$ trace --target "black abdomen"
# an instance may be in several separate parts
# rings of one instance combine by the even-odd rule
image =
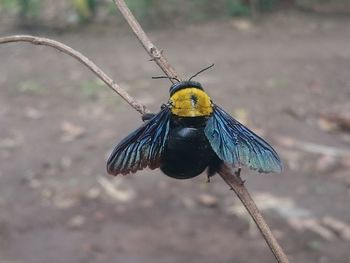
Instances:
[[[193,127],[179,126],[175,124],[170,130],[165,151],[162,160],[160,168],[165,174],[171,177],[179,179],[186,179],[194,177],[201,173],[216,160],[216,156],[211,147],[204,133],[204,125],[196,125],[197,127]]]

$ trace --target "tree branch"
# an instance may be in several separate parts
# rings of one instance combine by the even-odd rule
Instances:
[[[137,111],[142,114],[149,112],[146,107],[131,96],[115,82],[94,63],[85,56],[79,52],[68,46],[60,42],[51,39],[38,37],[27,35],[13,35],[15,36],[1,37],[0,40],[0,44],[10,43],[15,42],[28,42],[35,45],[40,45],[49,46],[54,48],[74,58],[83,64],[87,67],[94,73],[105,83],[113,90],[117,93],[132,107]]]
[[[124,0],[113,0],[135,34],[153,61],[157,62],[156,63],[167,76],[173,78],[180,79],[177,74],[174,68],[170,64],[163,54],[163,52],[158,49],[150,40],[130,10],[127,6]],[[175,80],[170,79],[171,82],[175,83]]]
[[[144,105],[137,101],[132,97],[106,74],[90,60],[79,52],[64,44],[54,40],[26,35],[16,35],[0,38],[0,44],[16,42],[28,42],[32,44],[50,46],[76,59],[87,67],[112,89],[116,92],[131,106],[137,111],[142,114],[149,112]],[[237,177],[231,168],[225,165],[224,165],[219,173],[223,179],[235,192],[246,208],[256,223],[264,238],[278,262],[285,263],[289,263],[287,256],[285,254],[274,237],[271,231],[259,211],[240,177]],[[156,46],[152,44],[148,37],[132,14],[123,0],[113,0],[133,30],[135,34],[146,50],[147,52],[168,77],[178,78],[177,73]]]
[[[278,262],[283,263],[289,263],[289,260],[278,243],[257,207],[250,195],[243,182],[240,178],[236,176],[232,169],[226,165],[224,165],[219,173],[223,179],[231,188],[236,194],[242,202],[257,225],[269,247]],[[123,0],[113,0],[119,9],[137,37],[151,57],[168,77],[178,77],[175,71],[168,61],[163,57],[161,53],[150,40],[137,21]]]
[[[251,216],[258,227],[265,240],[278,262],[285,263],[289,263],[289,261],[282,249],[273,235],[270,229],[259,210],[246,187],[244,185],[244,181],[240,177],[235,175],[235,173],[232,168],[226,165],[223,165],[219,172],[220,175],[223,179],[231,188],[236,194],[239,198]]]

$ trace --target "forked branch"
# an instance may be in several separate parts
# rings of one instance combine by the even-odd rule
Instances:
[[[131,106],[137,111],[142,114],[148,112],[145,106],[132,97],[106,74],[90,60],[79,52],[64,44],[54,40],[46,38],[36,37],[28,35],[17,35],[0,38],[0,44],[16,42],[28,42],[32,44],[48,46],[52,47],[68,55],[73,57],[86,66],[98,77],[117,93]],[[289,260],[278,243],[254,202],[240,177],[237,177],[232,169],[224,165],[219,173],[223,179],[235,192],[246,208],[256,223],[264,238],[278,262],[285,263],[289,263]],[[140,25],[132,14],[123,0],[113,0],[133,30],[135,34],[150,56],[152,58],[168,77],[180,79],[174,69],[163,55],[161,51],[151,42],[146,34],[142,29]]]
[[[219,173],[223,179],[237,195],[244,205],[254,220],[268,245],[278,262],[285,263],[289,263],[289,260],[278,243],[260,212],[254,202],[240,177],[237,177],[230,167],[224,165]],[[156,58],[152,52],[155,47],[142,29],[140,25],[130,11],[124,0],[113,0],[119,9],[137,37],[155,62],[156,62],[168,77],[173,78],[177,78],[177,74],[170,64],[157,49],[155,49],[160,57]]]

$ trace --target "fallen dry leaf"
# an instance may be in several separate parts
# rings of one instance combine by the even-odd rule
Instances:
[[[134,198],[135,194],[133,190],[132,189],[128,189],[124,186],[122,186],[122,182],[121,179],[116,180],[118,179],[113,180],[113,183],[109,180],[103,177],[98,177],[98,181],[102,188],[108,196],[112,197],[115,200],[121,202],[125,202],[129,201]]]
[[[299,231],[303,231],[308,230],[313,232],[325,239],[330,241],[335,239],[335,236],[333,232],[326,227],[322,225],[319,221],[313,218],[302,219],[298,218],[292,218],[288,220],[289,225],[295,229]]]
[[[24,140],[23,141],[23,136],[18,131],[14,131],[12,135],[8,137],[2,138],[0,138],[0,150],[1,148],[6,149],[11,149],[16,148],[22,145]]]
[[[86,194],[86,197],[90,199],[96,199],[100,196],[101,192],[100,189],[97,188],[97,187],[93,187],[89,189]]]
[[[218,198],[215,196],[210,194],[204,193],[205,194],[200,194],[198,197],[198,202],[203,205],[205,206],[212,207],[216,206],[218,203]]]
[[[63,142],[70,142],[78,138],[82,137],[85,133],[86,131],[84,127],[80,126],[77,125],[67,121],[65,121],[61,123],[61,130],[63,133],[60,140]]]
[[[182,196],[181,200],[183,204],[186,208],[190,210],[195,208],[196,207],[196,203],[195,202],[191,197],[187,196]]]
[[[315,167],[317,172],[319,172],[323,173],[332,171],[338,164],[338,160],[336,157],[329,155],[322,155],[322,156],[318,158],[317,162]]]
[[[57,208],[62,209],[66,209],[70,208],[74,206],[78,203],[78,200],[75,198],[64,196],[56,195],[53,201],[53,203]]]
[[[43,113],[40,111],[34,108],[30,107],[29,107],[25,109],[25,116],[30,119],[37,120],[42,118],[43,117]]]
[[[326,226],[331,229],[339,236],[345,240],[350,241],[350,224],[347,223],[339,220],[332,217],[327,216],[322,219],[322,223]]]
[[[231,25],[236,29],[243,32],[248,32],[253,30],[254,29],[254,25],[253,24],[250,20],[244,19],[235,19],[231,21]]]
[[[325,113],[321,113],[320,115],[320,119],[324,121],[329,123],[337,128],[344,131],[350,131],[350,107],[348,104],[347,106],[343,106],[341,107]]]
[[[325,118],[320,117],[320,119],[319,117],[317,123],[320,129],[327,132],[335,131],[337,128],[337,127],[336,123],[332,122],[329,120]]]
[[[85,224],[86,220],[87,219],[83,216],[81,215],[77,215],[73,217],[69,220],[67,225],[72,228],[79,228]]]

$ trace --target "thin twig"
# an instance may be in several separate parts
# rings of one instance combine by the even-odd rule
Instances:
[[[32,36],[30,35],[13,35],[15,36],[0,37],[0,44],[10,43],[15,42],[28,42],[35,45],[40,45],[49,46],[54,48],[76,59],[80,62],[86,66],[94,73],[105,83],[112,89],[117,93],[131,106],[137,111],[142,114],[149,112],[146,107],[131,96],[115,82],[94,63],[84,55],[70,47],[58,41],[46,38]]]
[[[220,174],[224,181],[232,188],[244,205],[254,220],[268,245],[278,262],[283,263],[287,263],[289,262],[287,257],[278,243],[264,219],[262,215],[256,206],[248,191],[239,177],[238,178],[230,168],[225,165],[221,170]],[[113,0],[119,9],[137,37],[151,57],[168,77],[177,78],[177,75],[175,71],[168,61],[163,57],[161,53],[149,39],[123,0]],[[158,54],[156,58],[154,54]]]
[[[175,84],[175,79],[180,79],[177,74],[174,68],[170,64],[163,54],[163,52],[158,49],[150,40],[130,10],[127,6],[124,0],[113,0],[135,34],[151,58],[151,60],[155,61],[164,73],[169,77],[174,78],[169,80]]]
[[[223,165],[220,170],[219,173],[223,179],[231,188],[236,194],[239,198],[255,222],[264,238],[270,249],[274,255],[278,262],[284,263],[288,263],[289,261],[282,249],[273,235],[270,229],[247,189],[244,185],[244,181],[238,176],[235,176],[232,168],[226,165]]]

